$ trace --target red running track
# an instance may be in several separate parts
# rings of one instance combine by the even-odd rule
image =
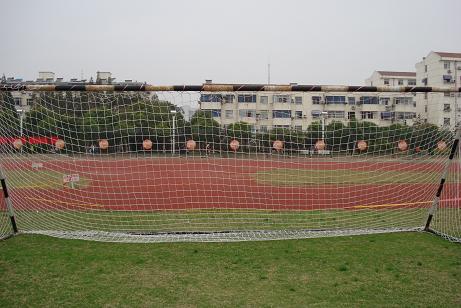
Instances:
[[[354,161],[343,162],[312,159],[297,160],[281,159],[266,160],[201,158],[157,158],[99,159],[55,160],[43,160],[43,170],[51,170],[64,174],[76,173],[91,181],[87,188],[79,189],[61,188],[63,189],[13,189],[11,193],[16,210],[90,209],[134,211],[209,209],[213,208],[230,209],[298,210],[415,207],[429,207],[438,187],[438,180],[427,184],[366,184],[295,186],[276,186],[259,183],[251,176],[255,172],[278,168],[330,170],[357,170],[378,172],[393,171],[423,171],[441,173],[443,164],[428,163],[377,161],[362,162]],[[459,193],[461,189],[460,184],[448,184],[444,190],[442,206],[459,206]],[[18,169],[22,170],[31,169],[31,161],[24,160],[20,164],[9,162],[4,163],[6,170]]]

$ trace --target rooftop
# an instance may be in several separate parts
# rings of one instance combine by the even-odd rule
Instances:
[[[441,52],[434,52],[437,54],[442,57],[449,58],[460,58],[461,60],[461,53],[457,53]]]
[[[416,72],[406,72],[388,71],[377,71],[380,75],[385,76],[390,76],[407,77],[416,77]]]

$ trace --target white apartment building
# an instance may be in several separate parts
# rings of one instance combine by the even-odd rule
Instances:
[[[440,86],[445,87],[450,86],[458,88],[461,87],[461,53],[435,52],[432,51],[421,61],[416,64],[417,86]],[[460,93],[417,93],[417,102],[423,106],[427,115],[427,122],[448,128],[453,128],[457,123],[461,122],[461,100]]]
[[[366,85],[369,86],[416,86],[416,72],[411,72],[389,71],[374,71],[370,78],[366,79]]]
[[[353,119],[368,121],[383,126],[398,123],[412,125],[417,116],[416,109],[416,103],[413,95],[400,95],[384,93],[342,93],[306,92],[237,92],[202,92],[199,103],[201,110],[209,110],[216,121],[224,126],[241,121],[251,124],[255,131],[265,131],[275,128],[288,128],[300,130],[306,130],[312,122],[319,121],[324,118],[327,125],[333,121],[340,121],[346,123]]]

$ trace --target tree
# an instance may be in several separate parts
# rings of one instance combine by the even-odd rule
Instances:
[[[220,144],[222,139],[226,136],[221,134],[221,129],[219,123],[213,119],[211,111],[198,110],[191,118],[191,128],[192,138],[196,141],[200,143],[205,144],[210,143],[216,150],[216,144]]]

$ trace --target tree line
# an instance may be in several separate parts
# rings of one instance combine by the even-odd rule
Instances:
[[[98,140],[106,139],[110,142],[108,152],[130,152],[143,151],[143,140],[150,139],[154,145],[151,151],[171,151],[173,146],[178,151],[185,151],[186,140],[196,140],[197,150],[208,148],[214,151],[229,151],[229,142],[235,138],[240,142],[239,152],[271,152],[274,140],[283,141],[285,153],[307,150],[312,150],[316,142],[322,138],[322,130],[320,121],[312,122],[305,131],[283,128],[277,128],[264,132],[255,132],[250,124],[243,122],[234,123],[224,128],[214,119],[210,111],[198,110],[188,122],[184,117],[181,108],[167,101],[161,100],[156,96],[143,93],[130,93],[44,92],[33,95],[31,109],[26,115],[23,122],[23,136],[56,136],[66,141],[65,151],[72,153],[86,153],[89,147],[98,145]],[[365,140],[368,144],[368,152],[383,154],[395,152],[397,141],[404,140],[410,145],[408,151],[425,150],[432,153],[436,148],[439,141],[445,140],[448,144],[453,137],[451,132],[441,129],[434,125],[421,123],[411,126],[396,124],[384,127],[365,121],[352,120],[346,124],[338,121],[326,125],[323,135],[328,150],[335,152],[355,152],[358,140]],[[0,112],[0,137],[19,136],[19,116],[15,109],[12,93],[1,93]],[[172,110],[177,111],[174,115],[174,132]]]

